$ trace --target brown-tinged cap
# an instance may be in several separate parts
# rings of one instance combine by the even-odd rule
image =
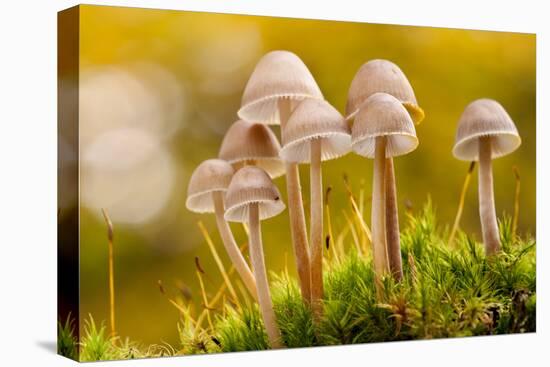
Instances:
[[[351,139],[349,126],[341,114],[331,105],[327,101],[314,99],[306,99],[301,102],[292,113],[285,127],[282,132],[283,144],[280,154],[283,160],[291,162],[309,163],[311,161],[310,152],[310,142],[315,139],[321,139],[321,160],[328,160],[336,158],[346,154],[351,150]]]
[[[269,176],[263,169],[253,166],[246,166],[237,171],[232,179],[226,194],[226,203],[225,219],[229,221],[240,222],[248,222],[248,217],[250,204],[254,203],[258,204],[260,220],[266,219],[276,215],[283,211],[285,207],[278,190],[271,180]]]
[[[231,181],[234,171],[233,167],[226,161],[219,159],[210,159],[203,162],[196,168],[191,177],[189,182],[186,202],[186,206],[189,210],[200,213],[209,212],[214,212],[214,205],[212,197],[212,192],[226,191]]]
[[[412,86],[405,75],[399,67],[391,61],[379,59],[375,59],[367,62],[361,66],[352,81],[350,86],[346,108],[346,119],[353,119],[357,113],[362,103],[370,96],[375,93],[380,92],[386,93],[391,95],[398,99],[405,107],[410,114],[414,123],[419,124],[424,118],[424,112],[418,105]]]
[[[414,150],[418,145],[415,128],[410,115],[400,101],[391,95],[386,93],[375,93],[368,98],[360,107],[352,127],[352,149],[358,154],[370,158],[374,158],[375,146],[375,137],[387,136],[386,153],[386,157],[393,157],[406,154]]]
[[[285,173],[285,169],[284,164],[279,157],[280,145],[273,131],[267,126],[263,124],[250,122],[242,120],[238,120],[231,125],[224,137],[219,153],[220,158],[232,164],[236,164],[253,161],[252,165],[258,166],[262,168],[273,178],[279,177]]]
[[[248,121],[255,121],[268,124],[279,124],[278,100],[284,98],[291,99],[291,109],[295,103],[307,98],[323,99],[323,96],[316,82],[307,67],[297,55],[288,51],[271,51],[262,57],[256,66],[246,86],[242,99],[241,107],[238,113],[239,117]]]
[[[490,99],[479,99],[470,103],[465,109],[459,120],[457,130],[453,154],[457,159],[467,161],[474,161],[478,160],[479,149],[478,145],[480,137],[491,137],[492,159],[497,158],[508,154],[516,150],[521,144],[521,139],[514,123],[509,115],[506,111],[497,101]]]

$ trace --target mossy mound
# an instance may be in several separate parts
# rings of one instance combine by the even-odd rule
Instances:
[[[404,274],[402,282],[396,283],[391,276],[383,280],[382,291],[377,295],[371,258],[368,248],[350,244],[345,245],[336,240],[327,251],[325,261],[324,284],[325,294],[323,314],[318,323],[314,323],[310,309],[302,301],[296,280],[287,274],[272,274],[271,290],[275,309],[284,342],[288,348],[423,339],[534,332],[536,327],[536,245],[534,239],[514,237],[510,220],[504,218],[500,224],[502,252],[490,258],[485,257],[482,245],[460,232],[452,246],[447,243],[448,233],[437,226],[434,212],[429,202],[419,214],[408,216],[408,222],[401,234],[402,255]],[[64,355],[84,361],[125,359],[268,349],[268,343],[257,305],[246,300],[245,296],[238,307],[230,301],[210,312],[208,326],[192,316],[184,306],[178,306],[182,313],[178,327],[180,338],[179,345],[160,344],[144,347],[130,341],[108,336],[104,323],[98,326],[90,315],[84,326],[84,333],[79,343],[74,336],[71,320],[59,325],[59,351]]]
[[[446,233],[437,230],[433,211],[429,203],[420,215],[409,217],[409,223],[402,235],[402,251],[405,277],[400,284],[389,278],[384,280],[382,296],[377,297],[370,256],[360,256],[355,250],[340,262],[328,262],[324,280],[325,290],[324,312],[321,321],[314,325],[310,310],[302,302],[296,281],[286,275],[277,276],[271,287],[273,294],[274,305],[285,344],[289,347],[299,347],[423,339],[534,332],[536,323],[536,290],[535,241],[531,239],[523,240],[513,238],[509,220],[501,221],[503,252],[493,258],[486,258],[482,246],[461,233],[453,247],[446,245]],[[238,312],[233,310],[225,318],[219,317],[214,336],[219,342],[218,351],[235,351],[267,349],[268,345],[257,306],[251,305]]]

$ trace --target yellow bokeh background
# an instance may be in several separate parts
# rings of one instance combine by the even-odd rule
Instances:
[[[177,342],[178,313],[159,292],[156,281],[162,280],[168,292],[178,292],[175,285],[184,282],[198,298],[194,259],[197,255],[208,274],[206,285],[211,293],[222,280],[195,223],[203,220],[227,265],[228,261],[218,239],[213,216],[194,214],[185,209],[186,185],[192,171],[202,161],[216,156],[225,131],[235,119],[244,87],[258,59],[269,50],[284,49],[296,53],[310,69],[327,100],[343,113],[350,81],[362,63],[375,58],[389,59],[399,65],[409,79],[427,118],[416,128],[420,143],[418,150],[395,160],[401,221],[405,223],[404,202],[410,202],[416,211],[431,196],[442,227],[452,223],[468,163],[455,160],[451,154],[457,120],[467,103],[482,96],[496,99],[507,109],[517,126],[524,143],[515,153],[494,162],[495,196],[498,215],[512,213],[515,184],[512,167],[517,165],[522,179],[519,232],[535,235],[536,129],[535,123],[536,63],[536,37],[528,34],[372,24],[95,6],[80,6],[80,113],[81,225],[80,243],[81,319],[92,313],[96,320],[108,320],[108,294],[106,229],[99,209],[104,207],[111,215],[115,228],[115,270],[117,331],[121,335],[144,343]],[[335,224],[342,223],[341,211],[349,207],[341,175],[347,173],[354,190],[371,188],[372,162],[352,154],[323,165],[325,186],[333,186],[332,206]],[[263,223],[267,268],[272,271],[281,271],[287,263],[290,273],[295,274],[287,218],[286,213]],[[462,228],[479,240],[476,175],[466,198]],[[307,215],[308,194],[308,169],[300,168]],[[246,240],[241,226],[233,226],[239,242]],[[285,197],[284,177],[275,181]]]

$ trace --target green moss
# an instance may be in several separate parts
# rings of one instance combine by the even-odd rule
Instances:
[[[512,234],[510,220],[506,216],[500,223],[503,251],[492,258],[485,257],[482,245],[464,233],[459,233],[452,247],[447,244],[447,233],[439,228],[430,201],[419,214],[409,216],[401,235],[404,280],[398,284],[390,277],[383,279],[381,296],[377,296],[371,256],[358,253],[352,243],[345,245],[347,256],[339,261],[333,256],[326,256],[324,277],[324,312],[319,322],[314,323],[310,308],[303,303],[296,280],[287,274],[271,274],[271,289],[275,311],[284,343],[288,348],[407,340],[534,332],[536,327],[536,244],[532,238],[521,239]],[[183,314],[178,326],[180,344],[174,347],[167,344],[150,346],[145,349],[130,342],[108,337],[104,325],[96,325],[91,315],[85,323],[84,335],[80,344],[80,356],[83,361],[257,350],[269,349],[268,342],[257,304],[246,302],[239,307],[227,302],[222,309],[211,310],[215,328],[197,326],[196,321]],[[75,355],[77,350],[71,321],[59,326],[59,349],[68,356]]]
[[[310,310],[302,303],[296,281],[286,276],[275,276],[272,286],[274,306],[285,344],[289,347],[348,344],[403,340],[501,334],[535,331],[536,317],[536,292],[535,243],[533,239],[522,240],[512,237],[509,218],[501,222],[503,252],[492,258],[485,258],[482,245],[460,232],[454,248],[446,244],[446,233],[438,229],[433,209],[429,202],[418,216],[409,216],[408,223],[402,234],[402,251],[405,279],[400,283],[395,283],[392,278],[384,279],[384,291],[381,298],[377,299],[370,255],[362,256],[351,250],[341,264],[328,264],[324,280],[325,293],[323,318],[314,326]],[[215,332],[221,342],[221,350],[230,351],[267,349],[267,344],[257,307],[253,306],[238,312],[233,310],[228,317],[219,319]]]
[[[74,360],[78,360],[78,342],[75,336],[74,324],[74,320],[69,313],[64,323],[58,322],[58,337],[57,348],[58,354]]]
[[[89,315],[89,319],[85,320],[84,331],[84,335],[81,342],[80,355],[82,361],[112,360],[116,358],[117,355],[114,344],[114,340],[107,336],[106,328],[103,323],[98,326],[91,315]]]

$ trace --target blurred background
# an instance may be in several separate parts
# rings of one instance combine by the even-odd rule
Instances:
[[[207,290],[214,293],[222,279],[196,224],[202,219],[227,267],[229,262],[221,245],[213,216],[193,214],[185,209],[187,182],[194,168],[205,159],[216,157],[224,132],[236,119],[242,93],[256,62],[269,50],[284,49],[296,53],[311,70],[327,100],[343,113],[350,81],[360,66],[369,59],[384,58],[397,63],[409,78],[426,118],[416,130],[421,144],[415,152],[395,160],[401,223],[405,226],[405,201],[416,211],[431,197],[442,227],[452,225],[468,163],[455,160],[451,154],[457,120],[465,106],[475,98],[490,97],[500,101],[515,121],[524,143],[514,154],[494,161],[495,197],[498,215],[512,213],[515,183],[512,166],[518,166],[522,184],[519,233],[535,235],[535,137],[536,41],[534,35],[509,33],[385,25],[110,7],[80,6],[80,225],[80,319],[91,313],[96,320],[108,320],[107,231],[100,210],[106,208],[115,226],[115,275],[117,330],[121,336],[145,343],[176,342],[179,313],[160,293],[156,281],[162,280],[168,292],[175,292],[184,284],[196,298],[198,291],[194,261],[197,255],[208,274]],[[341,177],[346,173],[356,194],[361,186],[370,193],[373,162],[351,154],[341,159],[323,163],[324,185],[333,187],[331,200],[334,225],[346,221],[338,213],[350,207]],[[268,270],[279,272],[288,264],[290,274],[295,274],[286,212],[263,223],[264,243]],[[466,199],[462,228],[480,240],[476,173]],[[307,215],[308,204],[308,166],[300,170]],[[60,135],[60,155],[75,148]],[[65,209],[75,208],[77,202],[61,199],[61,219]],[[239,244],[246,240],[241,226],[233,226]],[[286,198],[284,177],[275,181]]]

